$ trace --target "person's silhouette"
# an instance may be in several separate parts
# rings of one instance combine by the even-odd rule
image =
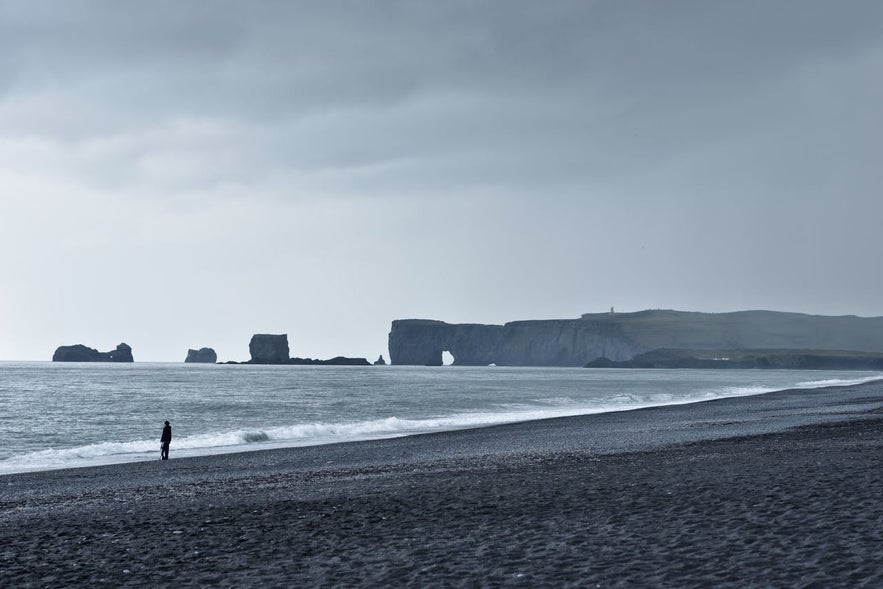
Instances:
[[[172,430],[169,421],[165,421],[164,426],[161,437],[161,460],[168,460],[169,448],[170,443],[172,438]]]

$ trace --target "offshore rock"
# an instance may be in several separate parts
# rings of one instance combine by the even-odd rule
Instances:
[[[378,359],[373,363],[373,365],[380,366],[384,366],[387,364],[383,356],[384,355],[380,355]]]
[[[133,362],[132,348],[124,343],[120,343],[115,350],[107,352],[99,352],[98,350],[79,344],[68,346],[61,346],[57,348],[53,355],[52,362]]]
[[[189,349],[184,363],[217,363],[217,355],[214,349],[205,347],[197,350],[193,349]]]
[[[304,358],[292,358],[286,363],[293,365],[320,365],[343,366],[369,366],[372,364],[365,358],[358,358],[338,356],[333,358],[324,360],[320,359]]]
[[[255,364],[287,364],[290,358],[290,354],[287,334],[256,334],[252,336],[249,346],[251,358],[250,363]]]
[[[661,310],[635,312],[586,314],[579,319],[523,321],[510,322],[503,325],[453,324],[431,320],[414,319],[393,321],[388,339],[391,364],[442,366],[442,352],[451,352],[455,365],[542,366],[583,366],[600,358],[613,362],[628,361],[643,353],[660,349],[719,350],[839,350],[883,353],[883,317],[824,316],[768,311],[747,311],[715,314]]]
[[[310,365],[347,366],[370,366],[371,364],[366,358],[358,358],[338,356],[330,359],[318,359],[294,357],[284,362],[275,362],[271,363],[265,362],[257,362],[249,361],[245,362],[229,361],[222,363],[227,365],[250,364],[270,364],[293,365]]]

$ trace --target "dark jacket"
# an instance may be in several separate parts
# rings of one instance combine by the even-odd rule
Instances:
[[[170,442],[172,438],[172,431],[170,425],[166,425],[163,429],[161,437],[161,442]]]

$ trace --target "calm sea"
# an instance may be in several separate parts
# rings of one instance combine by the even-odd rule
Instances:
[[[274,447],[314,445],[473,427],[559,416],[594,413],[691,402],[795,388],[857,383],[882,378],[883,373],[824,371],[700,370],[645,370],[475,367],[370,367],[203,365],[172,363],[96,364],[0,361],[0,474],[110,463],[159,459],[159,438],[164,420],[170,420],[174,434],[171,457],[213,454]]]

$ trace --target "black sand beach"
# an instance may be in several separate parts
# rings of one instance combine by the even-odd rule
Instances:
[[[181,459],[170,460],[0,477],[0,587],[136,586],[391,586],[883,587],[883,382],[853,387],[788,392],[686,405],[350,444]]]

